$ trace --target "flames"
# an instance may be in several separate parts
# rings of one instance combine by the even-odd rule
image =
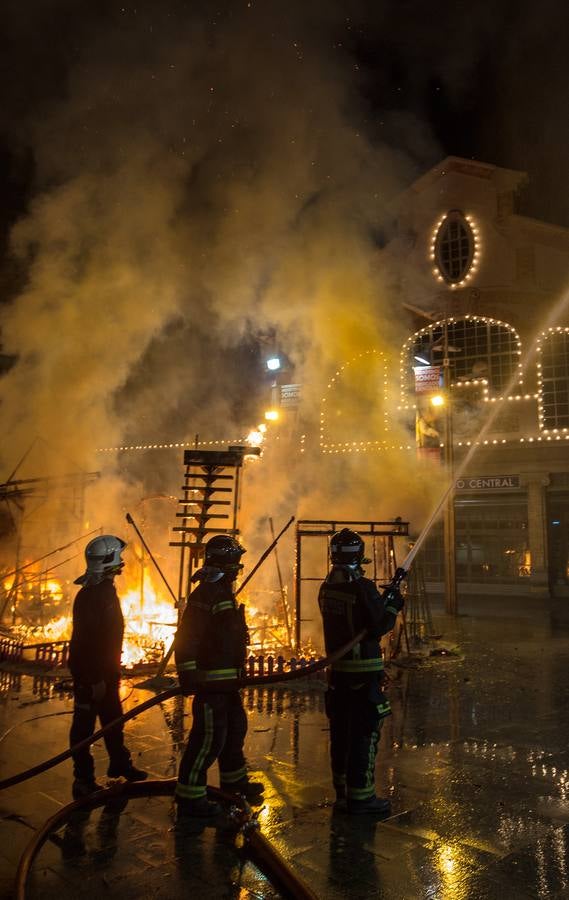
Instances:
[[[124,667],[131,668],[142,663],[159,662],[174,636],[177,620],[177,613],[171,599],[167,600],[159,594],[151,579],[150,572],[146,570],[139,586],[132,586],[125,591],[120,591],[121,604],[125,621],[125,634],[123,643],[122,662]]]
[[[153,580],[153,574],[146,567],[143,572],[139,569],[127,572],[118,580],[117,586],[125,623],[125,630],[122,655],[122,665],[128,669],[144,663],[159,662],[174,636],[177,619],[177,613],[171,599],[162,597]],[[30,644],[68,640],[71,636],[72,626],[72,605],[76,589],[74,585],[54,578],[45,581],[40,573],[33,573],[28,569],[26,577],[17,588],[17,596],[12,602],[15,607],[18,622],[11,627],[11,632]],[[14,585],[12,579],[4,579],[2,585],[7,597]]]
[[[129,670],[144,664],[159,663],[174,637],[177,624],[177,611],[171,598],[166,593],[153,570],[141,567],[139,558],[138,565],[133,565],[124,570],[117,583],[125,624],[122,657],[122,666]],[[72,605],[76,590],[74,584],[53,578],[46,579],[41,574],[28,572],[27,577],[17,588],[17,597],[14,601],[16,612],[16,622],[10,630],[28,644],[63,641],[70,639],[72,627]],[[290,636],[286,627],[282,609],[284,600],[280,593],[270,591],[268,597],[257,595],[240,596],[239,602],[244,602],[251,641],[249,650],[254,654],[285,654],[290,647]],[[5,596],[9,596],[13,584],[11,579],[3,579]]]
[[[283,602],[280,593],[270,591],[268,606],[274,608],[262,609],[252,603],[251,595],[241,595],[239,599],[244,603],[250,639],[250,652],[263,655],[270,654],[279,654],[291,649],[291,637],[286,627],[284,617],[278,608]],[[288,613],[288,602],[285,595],[284,601],[287,605]],[[263,607],[267,606],[267,603],[263,602]]]

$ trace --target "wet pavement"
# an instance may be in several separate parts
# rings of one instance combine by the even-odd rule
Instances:
[[[321,686],[245,692],[249,721],[247,753],[252,771],[266,784],[265,807],[260,815],[262,830],[321,899],[353,898],[477,900],[569,897],[569,630],[544,601],[526,600],[493,601],[479,616],[461,616],[454,624],[441,617],[434,619],[444,647],[458,647],[459,656],[436,656],[412,668],[392,666],[390,695],[394,713],[383,729],[376,774],[381,794],[392,797],[393,815],[382,823],[353,817],[334,810],[328,764],[328,731]],[[170,798],[152,798],[109,806],[75,818],[42,849],[34,867],[29,896],[41,898],[180,898],[197,894],[209,898],[276,898],[281,896],[253,864],[239,857],[225,828],[177,822]],[[0,677],[0,764],[3,777],[59,752],[67,741],[71,700],[27,677]],[[35,829],[70,799],[71,765],[67,763],[0,795],[0,896],[10,897],[18,857]],[[177,697],[127,725],[128,741],[137,762],[157,777],[172,777],[191,718],[189,704]],[[124,681],[125,709],[148,698],[149,694]],[[99,775],[104,782],[106,756],[102,742],[95,747]]]

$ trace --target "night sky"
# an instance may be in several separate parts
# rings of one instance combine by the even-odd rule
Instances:
[[[331,259],[360,260],[357,273],[336,272],[334,290],[341,299],[343,279],[365,297],[368,273],[391,198],[446,155],[457,155],[528,172],[531,180],[520,205],[524,213],[569,227],[568,169],[569,105],[566,14],[559,0],[517,3],[384,0],[248,0],[78,3],[74,0],[6,0],[0,37],[0,302],[9,313],[0,324],[0,352],[22,361],[8,396],[52,379],[52,396],[68,383],[65,371],[76,364],[72,347],[83,340],[94,297],[105,297],[131,350],[120,373],[103,388],[97,370],[85,376],[84,403],[95,389],[103,408],[106,394],[113,392],[122,418],[139,404],[157,411],[143,423],[137,412],[126,433],[172,432],[166,412],[175,423],[196,415],[179,400],[177,360],[192,361],[192,383],[207,390],[219,367],[206,376],[210,344],[242,348],[224,365],[227,398],[243,364],[243,346],[254,365],[259,338],[277,328],[301,365],[315,330],[304,315],[303,295],[323,298]],[[45,356],[56,328],[65,329],[69,359]],[[333,359],[350,351],[321,335]],[[135,311],[141,303],[149,318],[139,323]],[[165,389],[173,398],[169,412],[162,408]],[[45,339],[32,333],[40,316]],[[37,392],[37,410],[46,410],[45,399]],[[288,310],[288,298],[296,296],[299,308]],[[21,302],[33,272],[33,291]],[[120,287],[124,264],[129,290]],[[38,417],[30,405],[29,430]],[[101,354],[109,342],[99,333]],[[314,321],[323,321],[315,303]]]
[[[357,87],[350,112],[372,139],[408,154],[421,170],[449,153],[529,171],[531,184],[524,202],[529,213],[569,226],[569,202],[565,185],[567,179],[569,86],[566,38],[567,15],[563,4],[552,0],[541,2],[496,3],[486,0],[466,5],[447,0],[421,3],[405,0],[349,3],[331,0],[321,18],[326,40],[352,59]],[[39,186],[28,124],[65,98],[70,72],[79,67],[95,41],[117,30],[127,30],[144,16],[154,22],[156,41],[168,42],[171,32],[163,27],[192,19],[214,28],[217,22],[239,16],[248,3],[230,2],[131,4],[102,0],[96,4],[78,4],[72,0],[8,0],[3,5],[3,25],[0,40],[0,182],[2,197],[1,225],[4,268],[0,284],[5,297],[15,264],[6,257],[7,233],[12,223],[24,212]]]
[[[361,74],[361,92],[368,127],[379,127],[381,135],[413,152],[413,147],[405,146],[405,119],[417,119],[442,152],[481,157],[507,165],[532,168],[532,178],[538,178],[540,168],[548,167],[548,153],[563,157],[567,100],[566,9],[557,1],[497,3],[486,0],[468,5],[439,0],[428,3],[406,2],[332,2],[328,5],[338,12],[333,38],[351,55]],[[23,186],[29,184],[30,164],[19,126],[30,115],[40,115],[45,105],[64,96],[68,73],[81,59],[93,36],[118,28],[128,28],[128,18],[142,14],[144,5],[101,0],[96,5],[78,4],[68,0],[30,0],[25,4],[8,0],[3,5],[3,26],[0,41],[2,68],[2,190],[9,210],[18,210]],[[243,3],[177,3],[166,0],[154,14],[158,19],[165,14],[173,20],[192,16],[206,22],[235,14]],[[561,217],[567,218],[566,200],[549,196],[544,202]],[[399,131],[392,118],[402,117]],[[559,138],[552,147],[549,143],[555,134]]]

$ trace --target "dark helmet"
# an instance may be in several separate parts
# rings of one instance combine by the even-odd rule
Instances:
[[[219,534],[210,538],[205,547],[205,566],[216,566],[222,569],[231,569],[235,570],[235,566],[240,568],[240,558],[247,551],[232,536]]]
[[[364,558],[365,547],[364,542],[359,534],[346,528],[332,536],[330,543],[330,556],[331,560],[334,565],[347,565],[354,566],[359,565],[370,561]]]

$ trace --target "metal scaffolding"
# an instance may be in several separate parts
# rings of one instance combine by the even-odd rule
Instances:
[[[181,524],[173,527],[173,531],[182,536],[182,540],[169,542],[171,546],[180,548],[180,560],[178,586],[178,606],[180,611],[191,588],[192,576],[200,564],[203,556],[205,543],[211,535],[221,533],[233,535],[239,534],[238,515],[240,505],[241,473],[245,456],[260,455],[259,449],[246,446],[231,446],[224,450],[186,450],[184,454],[185,471],[184,475],[183,496],[178,502],[184,509],[176,514],[176,518],[181,520]],[[228,524],[216,525],[221,521]]]
[[[303,538],[325,538],[327,542],[327,561],[329,557],[329,538],[343,528],[349,528],[364,537],[371,538],[371,546],[373,573],[369,576],[377,583],[387,583],[393,576],[397,567],[394,538],[408,536],[409,523],[398,519],[388,521],[306,520],[298,520],[296,530],[295,576],[295,636],[294,645],[297,653],[301,646],[302,628],[303,619],[302,614],[302,585],[306,582],[322,582],[327,574],[327,570],[312,576],[304,575],[302,558],[303,550]]]

